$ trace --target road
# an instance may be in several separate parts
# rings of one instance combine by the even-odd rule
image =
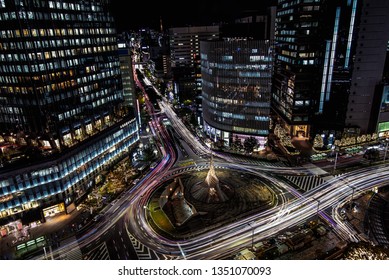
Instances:
[[[152,119],[150,126],[156,139],[162,154],[162,159],[157,166],[132,188],[121,195],[117,202],[104,213],[104,218],[99,221],[79,238],[55,251],[54,254],[60,256],[79,249],[87,256],[92,256],[94,251],[98,249],[102,256],[108,255],[110,259],[140,258],[140,249],[149,258],[221,259],[231,255],[244,248],[250,247],[252,243],[275,235],[282,230],[298,225],[313,216],[319,214],[333,229],[338,236],[347,241],[356,241],[363,240],[348,223],[339,217],[339,209],[348,201],[367,191],[387,184],[389,169],[387,165],[367,167],[340,175],[303,194],[299,193],[290,185],[277,179],[276,175],[295,174],[307,174],[311,172],[304,167],[296,168],[253,165],[243,161],[239,162],[230,156],[214,152],[216,168],[228,168],[238,170],[263,177],[272,182],[278,194],[279,202],[277,206],[267,210],[233,222],[225,226],[211,229],[207,232],[181,239],[170,239],[159,234],[151,227],[148,221],[147,205],[149,199],[156,189],[161,186],[161,181],[178,175],[184,172],[188,167],[173,167],[177,159],[176,147],[172,147],[174,142],[164,126],[160,122],[159,116],[165,114],[175,131],[183,140],[186,144],[187,153],[192,155],[195,165],[189,167],[206,168],[211,150],[192,135],[167,103],[163,99],[160,103],[161,114],[155,114],[151,104],[147,104]]]

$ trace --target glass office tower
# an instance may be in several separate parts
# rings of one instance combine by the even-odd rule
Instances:
[[[16,215],[22,212],[35,211],[42,215],[42,209],[56,205],[62,210],[82,198],[94,186],[98,172],[108,167],[126,152],[139,138],[137,125],[134,116],[129,116],[123,108],[123,91],[116,33],[114,22],[107,9],[108,1],[78,1],[0,0],[0,133],[1,156],[0,183],[0,218]]]
[[[275,113],[277,120],[292,136],[312,137],[317,134],[334,135],[342,132],[345,125],[352,73],[354,64],[361,2],[357,0],[339,1],[307,0],[302,1],[284,0],[278,2],[276,21],[275,42],[275,67],[272,102],[272,108]]]
[[[216,140],[223,140],[228,145],[237,137],[243,139],[252,136],[258,137],[260,143],[264,143],[269,133],[269,120],[273,59],[271,42],[267,40],[228,39],[213,41],[202,41],[201,46],[202,88],[204,128],[205,132]]]

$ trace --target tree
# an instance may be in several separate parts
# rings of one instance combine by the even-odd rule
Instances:
[[[213,144],[214,148],[215,148],[220,150],[224,148],[226,141],[222,139],[219,139]]]
[[[192,101],[188,99],[183,102],[184,104],[184,106],[188,106],[192,104]]]
[[[190,124],[191,124],[195,127],[198,125],[195,113],[192,112],[190,116]]]
[[[379,160],[379,158],[380,154],[378,149],[373,148],[371,149],[366,150],[366,151],[363,156],[365,158],[366,158],[371,161],[375,161]]]
[[[323,141],[322,137],[318,134],[316,134],[313,145],[315,149],[316,148],[322,148],[324,144]]]
[[[152,161],[155,157],[154,150],[152,146],[148,146],[150,147],[145,148],[143,154],[143,161],[148,162]]]
[[[274,129],[274,134],[278,137],[280,137],[280,135],[282,131],[282,129],[280,125],[278,124],[277,123]]]
[[[243,145],[246,152],[249,153],[253,152],[255,145],[256,147],[258,143],[257,139],[251,136],[250,137],[245,139]]]
[[[232,148],[237,151],[240,151],[243,147],[242,143],[240,138],[236,135],[234,140],[232,144]]]

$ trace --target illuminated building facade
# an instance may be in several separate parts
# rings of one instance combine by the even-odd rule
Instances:
[[[172,67],[175,92],[181,102],[187,99],[193,100],[197,97],[201,96],[201,76],[200,53],[200,42],[204,40],[215,39],[219,39],[219,25],[213,26],[203,26],[181,27],[170,28],[169,31],[170,42],[171,62]]]
[[[389,70],[389,2],[385,0],[367,0],[362,2],[358,31],[358,38],[356,46],[355,55],[354,67],[351,84],[349,102],[347,110],[346,125],[346,130],[349,134],[353,133],[358,134],[369,134],[377,132],[380,137],[389,137],[389,111],[386,104],[389,102],[388,96]]]
[[[70,1],[20,0],[10,1],[0,0],[0,112],[1,149],[0,190],[0,219],[43,216],[47,207],[70,210],[96,183],[98,173],[125,155],[129,148],[139,140],[137,123],[134,117],[125,113],[123,109],[124,101],[116,32],[113,19],[107,11],[107,1]]]
[[[332,1],[314,0],[280,0],[278,4],[276,17],[275,50],[276,55],[272,107],[278,119],[292,136],[303,136],[308,137],[322,131],[332,132],[343,130],[345,124],[355,53],[358,20],[360,15],[361,0]]]
[[[379,104],[383,93],[382,84],[389,30],[389,21],[387,15],[389,11],[389,2],[384,0],[352,0],[336,1],[314,0],[280,0],[277,7],[275,40],[276,44],[275,50],[276,56],[272,100],[272,110],[275,114],[278,121],[289,131],[292,136],[305,136],[313,138],[317,133],[328,139],[324,141],[333,145],[333,139],[340,138],[344,135],[357,135],[376,132]],[[382,122],[382,113],[380,117]]]
[[[124,106],[129,110],[135,110],[137,106],[136,105],[136,99],[134,79],[133,75],[134,75],[131,52],[130,48],[125,41],[119,41],[118,46],[120,65],[122,80],[123,90]]]
[[[379,103],[379,112],[377,122],[377,130],[376,130],[378,137],[382,139],[384,138],[389,139],[389,40],[388,38],[387,46],[385,64],[383,74],[383,78],[381,82],[377,87],[376,91],[381,99]]]
[[[202,89],[204,129],[206,133],[216,140],[224,140],[227,146],[237,137],[243,139],[250,136],[258,137],[261,144],[265,142],[269,132],[269,121],[271,86],[273,59],[271,40],[247,40],[225,39],[227,40],[207,41],[201,41],[201,63],[203,84]]]

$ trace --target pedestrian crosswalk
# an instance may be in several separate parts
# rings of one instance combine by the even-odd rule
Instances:
[[[63,260],[81,260],[82,258],[82,253],[80,248],[77,244],[72,250],[68,251],[65,253],[61,253],[58,258],[58,259]],[[71,236],[73,237],[68,238],[62,242],[61,242],[63,247],[67,247],[65,246],[72,243],[77,243],[77,239],[75,236]]]
[[[110,260],[110,258],[106,242],[104,242],[97,247],[95,248],[86,255],[84,257],[85,260]]]
[[[237,155],[230,154],[229,156],[228,154],[228,158],[232,159],[234,162],[238,162],[243,163],[257,165],[269,167],[286,167],[290,166],[288,162],[278,160],[276,161],[269,161],[264,159],[260,159],[251,157],[244,157]]]
[[[152,260],[153,258],[152,256],[152,252],[149,248],[145,246],[135,238],[135,237],[128,233],[128,235],[135,251],[138,259],[141,260]],[[153,255],[155,255],[154,253]]]
[[[160,260],[164,260],[181,259],[178,257],[174,257],[167,255],[157,253],[141,243],[133,236],[128,232],[128,235],[130,239],[137,256],[139,260],[155,260],[155,259]]]
[[[320,185],[326,181],[321,177],[317,176],[282,176],[286,179],[292,183],[299,189],[305,192],[310,190]]]
[[[169,256],[170,255],[157,254],[158,258],[158,259],[163,260],[178,260],[182,259],[181,257]]]

